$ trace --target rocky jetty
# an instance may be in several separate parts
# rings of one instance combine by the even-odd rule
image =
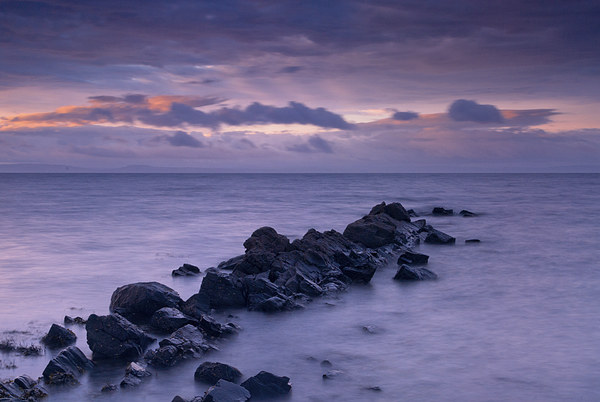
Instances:
[[[406,211],[400,203],[383,203],[373,206],[369,214],[349,224],[342,233],[333,230],[321,232],[310,228],[302,238],[291,241],[271,227],[258,228],[244,243],[245,253],[220,263],[217,268],[207,268],[198,292],[184,301],[175,290],[157,282],[141,282],[124,285],[115,290],[110,301],[110,314],[103,316],[93,314],[87,319],[65,317],[65,324],[85,323],[87,341],[96,363],[101,365],[104,359],[121,359],[130,363],[120,384],[121,388],[138,386],[149,373],[145,368],[146,364],[163,369],[171,367],[186,359],[199,358],[216,348],[214,341],[237,332],[239,328],[234,323],[220,323],[210,315],[214,312],[241,308],[268,313],[288,311],[301,308],[314,298],[339,293],[351,285],[369,283],[377,269],[389,263],[396,256],[400,266],[394,280],[420,280],[437,278],[436,273],[419,266],[427,263],[429,257],[411,250],[421,242],[436,244],[453,244],[455,239],[427,224],[424,219],[410,221],[415,212]],[[238,369],[222,363],[204,362],[196,369],[194,379],[212,385],[203,396],[194,397],[192,401],[231,401],[277,397],[291,392],[290,378],[263,371],[237,385],[242,376]],[[77,348],[72,346],[64,350],[48,364],[42,375],[46,384],[74,384],[82,373],[95,365]],[[19,398],[28,393],[44,394],[35,381],[20,377],[12,381],[0,383],[0,397]],[[45,339],[49,345],[64,346],[73,342],[72,331],[54,324]],[[193,265],[185,264],[173,272],[174,276],[198,275],[201,271]],[[144,331],[166,334],[154,349],[146,351],[156,340]],[[108,384],[101,391],[118,392],[118,386]]]

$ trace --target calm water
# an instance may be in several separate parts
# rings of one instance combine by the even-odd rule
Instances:
[[[64,315],[107,314],[111,292],[120,285],[138,281],[160,281],[175,289],[185,298],[198,291],[201,279],[172,279],[169,272],[186,261],[205,268],[243,252],[242,243],[256,227],[269,225],[291,238],[301,237],[309,228],[341,230],[381,201],[401,201],[405,207],[425,212],[436,206],[480,212],[479,218],[426,217],[431,224],[457,237],[456,247],[421,245],[421,251],[431,255],[429,267],[441,277],[438,281],[405,285],[393,281],[394,265],[378,271],[370,285],[354,287],[336,299],[318,300],[299,312],[271,315],[239,311],[235,320],[245,329],[239,336],[219,345],[221,350],[206,356],[206,360],[227,362],[250,376],[263,369],[291,377],[293,385],[290,401],[429,401],[600,400],[600,175],[0,175],[0,332],[21,342],[36,342],[54,322],[61,323]],[[192,361],[167,371],[160,371],[136,390],[101,396],[98,391],[105,382],[118,382],[123,373],[100,368],[83,378],[80,386],[52,397],[50,401],[111,400],[170,401],[176,393],[186,397],[202,394],[207,387],[193,382],[193,372],[201,361]],[[29,358],[0,353],[0,361],[16,364],[16,369],[0,368],[0,379],[25,373],[37,378],[53,354],[48,350],[43,357]],[[321,360],[328,359],[341,374],[332,380],[323,381]],[[89,355],[84,331],[77,329],[79,347]],[[481,238],[480,245],[463,244],[466,238]],[[373,334],[362,330],[371,325]],[[380,386],[379,392],[366,388]]]

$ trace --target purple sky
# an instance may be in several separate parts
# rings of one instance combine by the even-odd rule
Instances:
[[[491,1],[465,0],[443,1],[249,1],[147,0],[143,1],[5,0],[0,2],[0,164],[24,163],[63,164],[91,168],[114,168],[132,164],[249,172],[437,172],[600,171],[600,3],[596,1]]]

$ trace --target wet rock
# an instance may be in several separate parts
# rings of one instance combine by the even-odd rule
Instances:
[[[120,287],[115,290],[111,298],[110,311],[121,315],[131,321],[137,323],[142,323],[148,321],[155,312],[164,307],[178,308],[184,303],[177,292],[170,288],[157,282],[139,282]]]
[[[420,219],[413,222],[412,223],[417,230],[419,232],[420,232],[427,229],[426,228],[427,224],[425,219]]]
[[[223,363],[215,362],[204,362],[195,370],[194,379],[197,381],[205,382],[213,385],[222,379],[231,382],[235,383],[241,378],[242,374],[237,368]]]
[[[279,287],[265,278],[253,276],[254,277],[246,277],[243,282],[246,292],[246,303],[249,309],[252,310],[270,312],[288,310],[293,306],[293,302],[290,301],[288,297],[283,294]]]
[[[299,308],[298,304],[293,303],[287,298],[283,298],[279,296],[275,296],[267,299],[257,304],[253,308],[253,310],[262,312],[271,313],[283,311],[287,311],[292,309]]]
[[[399,255],[398,262],[397,260],[398,265],[405,264],[414,265],[418,265],[427,264],[429,256],[419,253],[408,251],[406,251]]]
[[[243,254],[238,256],[237,256],[230,259],[222,262],[218,264],[217,268],[220,270],[234,270],[239,263],[244,259],[245,255]]]
[[[174,397],[171,402],[187,402],[189,401],[185,399],[178,395]]]
[[[201,356],[206,352],[215,348],[206,342],[201,331],[192,325],[188,324],[174,332],[171,336],[160,341],[158,349],[150,351],[144,356],[152,366],[159,367],[171,367],[183,360],[189,358],[197,358]]]
[[[408,215],[412,218],[413,217],[419,217],[419,215],[413,210],[415,209],[409,209],[410,210],[407,210]]]
[[[377,386],[371,386],[369,387],[365,387],[365,391],[366,390],[377,392],[381,392],[382,391],[381,387]]]
[[[165,307],[156,311],[153,315],[150,321],[151,326],[156,329],[163,332],[170,333],[188,324],[197,324],[197,320],[187,316],[177,309],[169,307]]]
[[[155,339],[146,334],[138,327],[120,315],[114,314],[103,316],[99,316],[91,314],[86,325],[87,337],[87,342],[95,357],[102,358],[124,358],[131,357],[135,358],[141,355],[147,346],[151,344]]]
[[[287,394],[291,390],[291,386],[289,383],[289,377],[281,376],[277,376],[271,373],[265,371],[261,371],[256,375],[249,378],[240,385],[249,391],[253,398],[266,398],[275,397]]]
[[[208,299],[207,295],[203,295],[196,293],[183,303],[181,310],[184,314],[197,319],[201,318],[204,314],[208,314],[211,310]]]
[[[291,251],[291,246],[288,238],[277,233],[276,230],[270,227],[262,227],[253,232],[251,236],[243,244],[246,250],[246,252],[254,250],[261,250],[268,251],[272,253],[276,253],[288,251]]]
[[[333,365],[329,360],[325,359],[326,360],[321,361],[320,365],[323,367],[332,367]]]
[[[453,210],[451,209],[445,209],[442,207],[435,207],[434,209],[433,207],[432,214],[435,216],[452,216],[453,214]]]
[[[48,396],[48,391],[40,384],[27,375],[23,375],[11,380],[0,382],[0,400],[5,401],[37,401]]]
[[[224,325],[218,322],[212,317],[206,314],[202,315],[198,321],[197,326],[202,332],[205,335],[212,338],[216,338],[224,336],[233,334],[238,332],[238,328],[235,324],[231,323]]]
[[[42,342],[46,345],[51,348],[58,348],[67,346],[76,342],[77,336],[71,331],[61,326],[53,323],[47,335],[42,338]]]
[[[433,272],[425,268],[412,267],[405,264],[403,264],[398,270],[394,277],[395,280],[406,281],[424,280],[428,280],[437,279],[437,275]]]
[[[479,215],[477,214],[467,210],[461,210],[458,214],[464,217],[476,217]]]
[[[107,393],[116,391],[118,388],[116,385],[112,384],[106,384],[101,388],[101,392],[103,393]]]
[[[466,238],[465,243],[480,243],[480,239],[467,239]]]
[[[329,370],[329,371],[323,374],[322,377],[325,380],[332,379],[339,376],[343,373],[341,370]]]
[[[143,379],[134,376],[128,375],[124,377],[120,383],[120,387],[123,388],[129,388],[136,387],[141,384],[142,380]]]
[[[244,402],[250,399],[251,395],[249,391],[243,387],[222,379],[213,386],[208,389],[202,401],[205,402]]]
[[[445,233],[435,229],[430,226],[428,228],[427,234],[425,238],[425,243],[432,244],[455,244],[455,238]]]
[[[139,364],[135,362],[131,362],[127,367],[125,376],[121,382],[120,385],[121,388],[134,387],[140,385],[143,379],[152,375],[146,368]]]
[[[64,324],[67,325],[77,324],[80,325],[85,325],[87,321],[81,317],[78,316],[74,318],[67,315],[64,318]]]
[[[384,213],[396,220],[401,221],[405,221],[410,222],[410,215],[408,211],[399,203],[395,202],[396,203],[386,204],[384,201],[371,209],[369,215],[375,215],[379,214]]]
[[[172,276],[176,277],[177,276],[196,276],[200,274],[200,269],[196,266],[190,264],[184,263],[184,264],[175,270],[172,271]]]
[[[240,308],[246,306],[246,299],[244,293],[244,288],[242,282],[236,277],[230,274],[219,273],[215,272],[208,272],[203,279],[200,290],[198,294],[200,299],[206,302],[209,307],[214,309],[233,308]]]
[[[47,365],[43,372],[43,377],[46,384],[58,385],[59,384],[77,384],[78,382],[77,378],[88,369],[93,368],[93,363],[82,353],[80,349],[74,346],[71,346],[61,352],[53,359]]]
[[[385,214],[379,214],[375,215],[368,215],[348,225],[342,234],[350,240],[368,247],[373,248],[381,247],[393,243],[395,239],[396,226],[391,218]]]
[[[238,262],[234,268],[234,272],[241,276],[258,274],[264,272],[269,271],[276,257],[276,254],[270,251],[259,248],[257,249],[253,249],[249,251],[244,255],[243,259]]]

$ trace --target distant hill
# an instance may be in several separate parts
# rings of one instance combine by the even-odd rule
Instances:
[[[67,165],[41,164],[26,164],[21,163],[17,164],[0,164],[0,173],[234,173],[231,171],[220,169],[187,168],[183,167],[160,167],[144,165],[130,165],[118,168],[84,168]]]

